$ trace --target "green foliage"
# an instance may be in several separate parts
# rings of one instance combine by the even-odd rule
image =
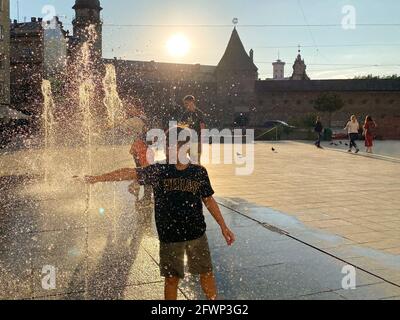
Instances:
[[[344,101],[336,94],[325,93],[321,95],[315,100],[314,107],[314,109],[320,112],[334,113],[335,112],[341,110],[344,106]]]
[[[317,115],[311,113],[306,115],[301,119],[303,127],[309,129],[314,127],[316,123],[317,117]]]
[[[300,117],[291,119],[290,122],[292,124],[297,128],[304,129],[310,129],[314,128],[316,122],[317,116],[317,115],[313,113],[309,113]]]
[[[345,103],[339,95],[331,93],[324,93],[317,98],[314,103],[314,109],[320,112],[328,113],[329,117],[329,127],[331,127],[331,124],[332,114],[340,110],[344,107]]]
[[[354,79],[361,80],[400,80],[400,75],[395,74],[391,75],[381,76],[375,76],[371,74],[364,76],[358,76],[354,77]]]

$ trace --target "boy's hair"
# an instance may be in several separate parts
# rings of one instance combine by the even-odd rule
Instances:
[[[194,96],[192,95],[188,95],[184,97],[183,101],[186,102],[196,102],[196,100]]]
[[[191,141],[191,130],[188,128],[180,125],[169,128],[165,133],[166,135],[166,139],[167,147],[170,147],[172,141],[170,141],[170,136],[177,140],[176,141],[178,148],[187,143]],[[179,141],[179,135],[183,132],[187,132],[185,141]]]

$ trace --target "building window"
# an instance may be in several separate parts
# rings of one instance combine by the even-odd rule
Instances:
[[[4,38],[4,29],[3,25],[0,25],[0,40],[3,40]]]

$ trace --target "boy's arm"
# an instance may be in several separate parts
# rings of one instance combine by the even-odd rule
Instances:
[[[127,169],[120,169],[112,172],[97,176],[85,176],[85,181],[88,183],[93,184],[101,182],[112,182],[125,181],[136,180],[137,178],[137,174],[135,169],[129,168],[125,168]]]
[[[234,243],[235,239],[235,235],[233,233],[227,226],[222,215],[219,207],[217,203],[214,198],[213,196],[207,198],[203,198],[203,201],[205,205],[220,227],[223,235],[228,245],[230,246]]]

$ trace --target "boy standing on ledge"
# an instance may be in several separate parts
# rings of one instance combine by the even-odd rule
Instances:
[[[187,162],[186,164],[179,160],[180,148],[188,143],[188,141],[173,143],[167,139],[167,164],[154,164],[144,168],[130,169],[122,169],[98,176],[89,176],[85,177],[86,182],[92,184],[100,182],[129,181],[137,181],[141,184],[152,186],[154,191],[155,207],[155,218],[160,244],[160,268],[161,276],[165,278],[165,300],[176,300],[179,281],[184,278],[184,256],[187,256],[188,269],[191,274],[199,275],[203,291],[209,300],[215,300],[217,296],[217,291],[209,247],[206,233],[206,225],[202,206],[203,202],[220,227],[223,236],[230,247],[235,242],[235,236],[226,225],[218,205],[213,196],[214,192],[211,186],[207,171],[204,167]],[[179,127],[171,128],[169,137],[174,134],[176,138],[186,129]]]

